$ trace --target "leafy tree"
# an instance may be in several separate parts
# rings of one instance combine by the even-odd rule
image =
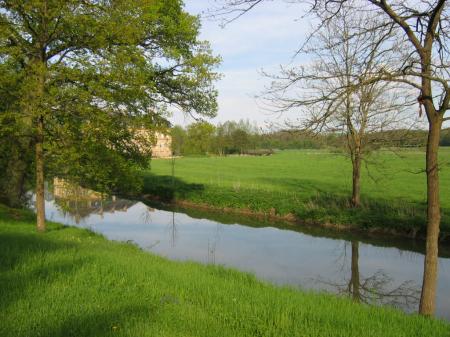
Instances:
[[[233,142],[233,146],[240,154],[244,154],[245,152],[249,147],[250,141],[250,137],[248,133],[244,130],[240,129],[236,129],[232,134],[231,137]]]
[[[187,154],[204,155],[210,153],[211,149],[212,140],[215,130],[215,126],[209,123],[204,121],[200,121],[189,125],[187,129],[187,138],[185,148],[186,155]]]
[[[0,177],[0,201],[11,207],[21,207],[25,199],[25,194],[28,183],[31,177],[32,151],[30,151],[31,140],[29,127],[18,118],[19,104],[19,84],[23,75],[20,66],[17,62],[4,62],[0,67],[0,98],[0,170],[2,173]],[[21,132],[22,137],[18,136]]]
[[[210,53],[207,43],[198,40],[199,19],[184,12],[181,0],[89,1],[61,0],[0,0],[0,63],[18,62],[24,75],[19,88],[20,113],[18,117],[31,131],[35,153],[37,230],[45,230],[44,185],[45,163],[50,164],[52,172],[90,183],[104,190],[119,189],[124,175],[132,179],[132,170],[146,165],[148,161],[145,141],[136,131],[143,127],[151,129],[165,120],[166,106],[173,105],[187,112],[214,116],[216,109],[216,93],[211,84],[218,76],[211,70],[219,60]]]
[[[172,127],[171,132],[172,141],[171,145],[172,151],[176,155],[180,155],[184,154],[185,146],[185,144],[187,140],[187,134],[184,128],[180,126],[176,125],[176,126]]]
[[[227,133],[224,124],[218,124],[214,135],[212,146],[214,152],[220,156],[222,156],[226,155],[226,150],[229,145],[229,141]]]
[[[242,154],[252,146],[255,147],[255,137],[251,137],[257,135],[257,128],[251,125],[249,121],[241,120],[237,122],[233,121],[227,121],[217,126],[214,141],[215,152],[221,155],[227,154],[238,153]]]

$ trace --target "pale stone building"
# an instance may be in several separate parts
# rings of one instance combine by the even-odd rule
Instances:
[[[139,147],[143,153],[148,153],[151,151],[153,158],[168,158],[172,156],[172,151],[171,147],[172,139],[169,133],[157,132],[154,133],[147,129],[142,128],[137,130],[136,131],[136,137],[134,141]]]
[[[171,147],[172,139],[170,135],[161,133],[156,133],[156,144],[152,146],[152,157],[157,158],[167,158],[172,156],[172,151]]]

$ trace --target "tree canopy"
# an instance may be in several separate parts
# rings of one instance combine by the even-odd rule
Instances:
[[[169,111],[174,107],[186,113],[213,116],[217,111],[216,94],[213,83],[218,76],[213,69],[220,60],[211,53],[207,42],[198,40],[200,24],[198,18],[185,12],[181,0],[90,1],[56,0],[0,1],[0,77],[5,78],[11,68],[5,64],[15,64],[18,76],[16,105],[1,108],[2,120],[7,118],[27,127],[15,128],[14,137],[30,137],[34,146],[38,186],[43,184],[44,161],[50,173],[86,182],[105,191],[116,189],[133,168],[147,165],[148,153],[137,138],[140,127],[152,130],[166,123]]]

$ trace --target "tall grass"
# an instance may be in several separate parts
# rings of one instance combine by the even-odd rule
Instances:
[[[450,326],[446,323],[413,315],[409,316],[393,309],[373,307],[353,303],[349,300],[329,295],[304,292],[272,286],[256,280],[253,276],[218,266],[173,262],[142,251],[135,246],[109,241],[89,231],[51,224],[47,233],[35,233],[32,215],[0,207],[0,336],[10,337],[63,336],[67,337],[140,336],[176,337],[247,336],[271,336],[284,337],[305,336],[318,337],[345,336],[442,337],[450,335]]]

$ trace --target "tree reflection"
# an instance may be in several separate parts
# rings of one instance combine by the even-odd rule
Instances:
[[[170,212],[172,213],[169,230],[170,232],[170,243],[172,248],[174,248],[176,245],[177,233],[177,228],[175,220],[175,213],[174,211]]]
[[[152,213],[156,212],[155,211],[155,208],[148,206],[146,206],[143,210],[140,216],[141,221],[145,224],[148,225],[152,223]]]
[[[351,241],[351,248],[350,271],[350,277],[344,275],[342,282],[319,279],[320,283],[330,286],[338,293],[350,296],[354,301],[368,304],[389,305],[408,311],[416,311],[420,297],[420,288],[412,281],[405,281],[398,285],[395,285],[394,280],[382,270],[378,270],[374,274],[367,276],[361,274],[359,264],[359,241]],[[347,261],[346,254],[348,245],[344,245],[344,252],[341,256],[344,262],[341,272],[348,275]]]
[[[216,257],[217,247],[220,241],[222,229],[222,226],[218,223],[215,230],[214,235],[212,239],[208,238],[207,251],[207,263],[211,264],[215,264],[216,262]]]
[[[74,219],[75,223],[78,224],[91,215],[96,214],[103,217],[104,213],[125,212],[137,202],[116,198],[115,196],[107,197],[97,192],[83,188],[77,185],[61,179],[55,179],[53,186],[53,199],[54,203],[63,214],[64,216],[68,216]]]

